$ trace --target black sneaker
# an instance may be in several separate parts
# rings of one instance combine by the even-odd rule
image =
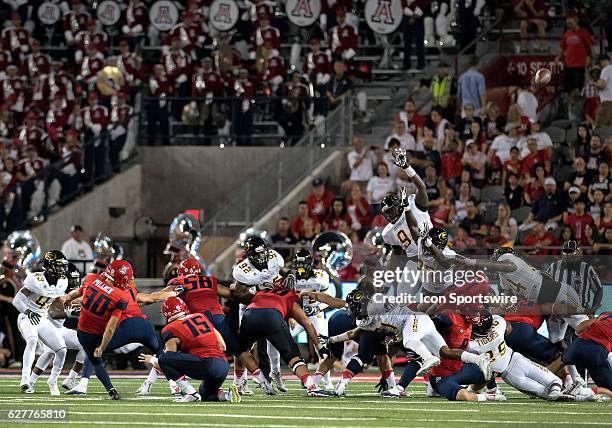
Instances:
[[[115,388],[111,388],[108,392],[109,395],[112,400],[120,400],[120,396],[118,392]]]

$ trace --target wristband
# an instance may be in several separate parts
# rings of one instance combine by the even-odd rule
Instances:
[[[154,366],[158,366],[158,358],[155,356],[154,356],[150,359],[150,363]]]
[[[416,172],[412,166],[408,165],[408,166],[405,170],[407,175],[409,178],[413,178],[416,174]]]

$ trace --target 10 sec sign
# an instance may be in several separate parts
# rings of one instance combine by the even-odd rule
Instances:
[[[510,78],[519,78],[523,80],[527,77],[530,79],[534,77],[537,70],[541,68],[547,68],[551,70],[554,79],[558,77],[563,71],[563,64],[554,61],[554,58],[550,57],[534,56],[522,56],[520,57],[512,57],[508,58],[508,62],[506,68],[507,73]]]

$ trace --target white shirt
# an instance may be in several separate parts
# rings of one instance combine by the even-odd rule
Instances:
[[[529,117],[533,121],[537,120],[537,115],[538,101],[534,94],[527,90],[519,92],[517,99],[517,103],[522,109],[525,116]]]
[[[62,252],[68,260],[94,260],[94,254],[92,249],[90,245],[85,241],[77,242],[73,237],[63,243],[61,250]]]
[[[368,195],[371,191],[372,193],[371,203],[380,203],[386,194],[395,191],[395,180],[390,176],[383,178],[377,176],[373,176],[369,181],[367,185],[367,189]]]
[[[516,139],[511,138],[505,135],[506,134],[501,134],[494,139],[490,147],[491,150],[495,150],[495,154],[501,159],[502,164],[510,159],[510,149],[515,146],[517,143]]]
[[[409,133],[405,133],[401,136],[395,133],[393,133],[386,138],[384,145],[384,150],[388,150],[389,143],[391,139],[396,138],[400,143],[400,147],[405,150],[414,151],[416,147],[416,142],[414,137]]]
[[[546,149],[553,146],[552,140],[548,134],[544,132],[539,132],[522,138],[518,141],[517,146],[520,152],[522,158],[530,154],[528,147],[528,138],[536,138],[537,142],[537,149],[538,151]]]
[[[373,155],[371,151],[368,151],[365,157],[362,161],[355,169],[354,165],[363,153],[358,153],[353,149],[348,153],[347,158],[350,169],[351,169],[350,180],[355,181],[366,181],[373,177]],[[363,150],[369,150],[365,148],[364,148]]]
[[[600,75],[600,79],[605,81],[606,85],[604,89],[600,90],[599,94],[601,102],[612,101],[612,65],[608,64],[607,66],[603,68]]]

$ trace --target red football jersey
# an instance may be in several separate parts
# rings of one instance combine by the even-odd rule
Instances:
[[[173,321],[163,328],[161,334],[164,345],[170,338],[177,338],[180,342],[178,346],[180,351],[203,358],[226,358],[220,347],[212,325],[208,319],[203,315],[198,313],[194,313]]]
[[[270,308],[278,310],[286,321],[288,318],[290,313],[291,313],[293,306],[298,300],[298,296],[294,290],[279,287],[268,290],[260,291],[256,293],[248,307],[249,308]]]
[[[507,322],[519,322],[529,324],[537,330],[543,325],[544,317],[541,312],[541,305],[535,304],[525,300],[520,300],[517,305],[518,308],[516,313],[508,313],[503,316]]]
[[[580,335],[580,338],[591,340],[601,345],[606,348],[608,352],[612,352],[612,312],[603,312],[596,320],[584,333]]]
[[[456,312],[444,311],[437,316],[447,325],[447,333],[442,335],[446,343],[451,349],[466,349],[469,343],[471,337],[472,325]],[[441,364],[433,368],[429,372],[431,376],[441,377],[445,377],[457,372],[462,368],[463,362],[458,360],[442,359]]]
[[[223,310],[220,304],[217,292],[217,278],[214,276],[198,275],[189,275],[180,277],[173,279],[170,284],[182,287],[183,291],[178,293],[180,298],[185,302],[191,313],[203,313],[207,311],[213,315],[224,314]]]
[[[111,316],[121,317],[122,313],[128,305],[129,297],[126,292],[120,289],[109,285],[97,274],[89,274],[85,279],[80,289],[83,295],[83,300],[81,314],[78,323],[78,330],[88,333],[95,334],[103,334],[107,323]]]
[[[128,295],[128,303],[127,307],[123,312],[120,321],[120,323],[129,318],[138,317],[142,318],[146,318],[141,309],[137,301],[136,297],[138,293],[135,286],[131,285],[128,289],[126,294]]]

